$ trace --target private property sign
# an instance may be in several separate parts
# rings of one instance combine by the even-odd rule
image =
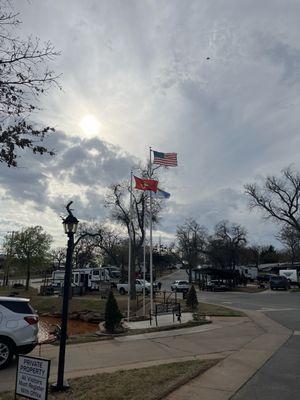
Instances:
[[[18,360],[17,370],[16,377],[16,382],[15,395],[17,395],[36,400],[47,400],[48,388],[48,383],[50,368],[50,360],[39,358],[19,355]]]

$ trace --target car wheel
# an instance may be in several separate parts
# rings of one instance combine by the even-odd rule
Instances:
[[[119,292],[121,296],[122,295],[125,295],[125,289],[124,288],[120,288]]]
[[[12,343],[8,340],[4,338],[0,338],[0,369],[3,369],[7,367],[11,361],[14,354],[13,352],[13,348]]]

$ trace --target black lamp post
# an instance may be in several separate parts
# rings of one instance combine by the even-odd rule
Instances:
[[[77,230],[78,222],[79,222],[70,209],[70,207],[73,202],[71,200],[66,207],[68,212],[68,216],[63,220],[64,231],[68,236],[68,241],[64,280],[63,297],[62,319],[61,328],[60,345],[59,354],[58,373],[57,378],[57,382],[51,386],[52,390],[57,391],[66,391],[69,387],[68,383],[64,381],[65,353],[67,334],[68,307],[69,305],[69,291],[71,284],[72,258],[73,251],[74,247],[74,235]]]

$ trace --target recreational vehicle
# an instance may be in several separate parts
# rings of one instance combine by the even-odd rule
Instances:
[[[300,286],[299,277],[297,269],[288,269],[284,270],[279,270],[279,275],[287,278],[291,286],[292,285]]]
[[[110,282],[110,278],[108,272],[105,268],[84,268],[80,269],[72,269],[72,287],[82,287],[86,290],[98,290],[101,282]],[[64,281],[64,277],[65,271],[59,270],[55,270],[52,275],[52,285],[57,288],[62,288]]]

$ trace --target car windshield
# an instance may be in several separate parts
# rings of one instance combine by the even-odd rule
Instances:
[[[271,277],[271,280],[274,281],[279,281],[287,279],[286,278],[282,276],[277,276],[279,277]]]

